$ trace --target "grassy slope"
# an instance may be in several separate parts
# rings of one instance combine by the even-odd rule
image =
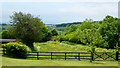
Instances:
[[[5,57],[2,57],[2,65],[5,66],[118,66],[118,62],[116,61],[96,61],[92,62],[92,63],[87,60],[85,61],[71,60],[46,60],[48,59],[44,60],[33,60],[21,59],[17,59]]]
[[[70,44],[62,43],[55,41],[47,41],[49,42],[41,43],[34,43],[35,48],[39,51],[64,51],[68,52],[66,51],[73,52],[86,52],[91,50],[91,47],[85,45],[77,44],[72,44],[72,46],[70,42]],[[96,48],[97,53],[98,52],[102,52],[106,51],[107,52],[111,52],[112,50],[112,52],[116,50],[110,49],[108,50],[104,48]]]

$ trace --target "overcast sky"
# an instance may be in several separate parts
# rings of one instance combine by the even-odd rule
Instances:
[[[0,13],[1,16],[2,14],[2,17],[0,17],[0,20],[1,18],[3,23],[8,23],[10,20],[9,16],[11,16],[12,15],[14,11],[19,12],[19,11],[27,13],[30,13],[35,16],[39,16],[40,14],[40,17],[44,23],[49,24],[56,24],[69,22],[69,23],[73,22],[80,21],[80,22],[86,20],[84,19],[88,18],[92,19],[96,21],[101,20],[107,15],[110,15],[116,17],[118,16],[118,1],[120,0],[83,0],[85,1],[81,0],[38,0],[40,1],[36,0],[28,0],[30,1],[26,0],[25,1],[23,0],[16,1],[14,0],[3,0],[5,1],[1,1],[2,5],[0,4],[1,5],[0,8],[3,8],[0,11],[2,11],[2,13]]]

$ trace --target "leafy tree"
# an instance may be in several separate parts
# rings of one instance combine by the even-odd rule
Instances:
[[[99,29],[99,31],[105,40],[107,43],[108,41],[108,44],[106,48],[114,48],[119,41],[120,28],[119,30],[120,24],[118,18],[116,18],[111,16],[107,16],[102,20],[104,21],[100,21],[101,25]]]
[[[55,29],[54,29],[51,31],[52,35],[53,36],[57,36],[58,34],[57,30]]]
[[[32,15],[28,13],[26,14],[27,13],[18,12],[14,12],[14,13],[11,17],[10,15],[11,21],[12,24],[13,22],[13,25],[11,29],[12,34],[18,39],[31,48],[31,50],[34,50],[33,42],[42,41],[43,37],[44,39],[46,34],[44,33],[47,32],[47,31],[44,24],[41,20],[40,18],[32,16]]]
[[[60,41],[67,41],[71,42],[84,44],[89,45],[94,47],[95,46],[105,48],[113,48],[117,46],[119,46],[120,38],[120,28],[119,30],[120,24],[120,19],[119,19],[115,17],[110,16],[106,16],[103,20],[96,22],[95,22],[91,19],[87,19],[79,25],[72,25],[66,29],[60,37]]]

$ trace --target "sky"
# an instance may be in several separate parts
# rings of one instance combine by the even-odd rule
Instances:
[[[118,17],[118,1],[120,0],[83,0],[85,1],[81,0],[28,0],[30,1],[26,0],[3,0],[5,1],[0,1],[0,9],[1,7],[0,12],[1,12],[0,15],[0,21],[2,21],[2,23],[9,23],[10,21],[10,17],[13,13],[14,12],[21,12],[19,11],[26,13],[30,13],[36,17],[38,17],[39,16],[45,24],[56,24],[65,23],[80,22],[84,21],[86,18],[91,19],[95,20],[93,21],[98,21],[103,19],[106,15],[110,15],[116,17]]]

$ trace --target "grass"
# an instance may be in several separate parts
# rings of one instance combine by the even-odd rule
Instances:
[[[53,60],[55,59],[51,60],[49,59],[39,60],[35,60],[21,59],[10,58],[6,57],[2,57],[2,66],[118,66],[118,62],[116,61],[93,61],[92,63],[88,60],[83,61],[73,60]]]
[[[70,44],[62,42],[52,41],[47,41],[49,42],[38,43],[34,43],[34,45],[37,51],[61,51],[68,52],[66,51],[73,52],[87,52],[91,50],[91,47],[86,45],[78,44],[71,44],[70,42]],[[108,49],[108,50],[104,48],[96,48],[96,51],[99,52],[113,52],[116,50],[114,49]]]
[[[34,47],[35,47],[37,51],[45,51],[60,52],[89,52],[91,49],[92,48],[86,45],[78,44],[77,44],[69,42],[63,41],[64,42],[52,41],[47,41],[49,42],[38,43],[34,43]],[[116,56],[111,54],[115,54],[116,50],[115,52],[115,49],[108,49],[108,50],[104,48],[96,48],[96,52],[112,52],[108,54],[113,56],[112,57],[116,58],[114,57]],[[104,54],[103,56],[102,54],[104,53],[97,53],[99,56],[100,54],[102,58],[106,58],[109,56]],[[64,56],[53,56],[55,57],[59,57],[64,58]],[[91,58],[89,57],[80,57],[83,58]],[[110,58],[108,59],[106,60],[114,60]],[[84,55],[91,55],[89,54],[81,54]],[[49,56],[41,56],[44,57],[51,57]],[[58,53],[56,53],[53,55],[57,54],[61,55]],[[32,57],[37,57],[35,56],[29,56]],[[72,55],[74,54],[70,54],[68,55]],[[77,55],[79,54],[75,54],[73,55]],[[97,57],[97,56],[98,55],[94,56]],[[73,58],[75,57],[70,57]],[[63,53],[62,55],[64,55]]]
[[[1,51],[0,51],[0,68],[2,64],[2,53],[1,55],[2,51]],[[3,49],[1,47],[0,49],[1,50]]]

